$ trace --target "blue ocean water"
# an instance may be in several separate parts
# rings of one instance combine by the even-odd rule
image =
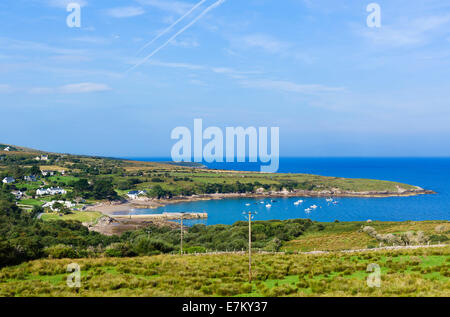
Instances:
[[[200,221],[191,221],[191,223],[220,224],[231,224],[239,220],[244,220],[243,211],[257,211],[256,220],[308,218],[314,220],[327,222],[336,220],[343,221],[364,221],[368,219],[383,221],[430,220],[450,220],[450,158],[281,158],[279,172],[288,173],[304,173],[328,176],[355,178],[366,178],[396,181],[418,186],[427,189],[434,190],[438,194],[409,197],[370,198],[337,198],[338,204],[329,203],[323,198],[302,198],[304,202],[297,206],[293,204],[300,198],[275,198],[276,202],[270,202],[270,199],[231,199],[191,202],[170,205],[153,210],[140,210],[135,212],[140,214],[170,212],[208,212],[208,219]],[[218,163],[206,164],[210,168],[255,171],[259,171],[259,165],[252,163]],[[304,209],[316,204],[318,208],[308,213]],[[164,159],[146,159],[139,160],[152,161]],[[269,202],[273,206],[269,208],[265,207]]]

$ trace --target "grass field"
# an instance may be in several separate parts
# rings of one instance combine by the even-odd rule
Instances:
[[[172,255],[163,255],[150,257],[46,260],[33,261],[14,267],[3,268],[0,272],[0,296],[186,296],[190,297],[205,296],[450,296],[450,246],[441,248],[353,253],[334,253],[323,255],[287,254],[255,255],[253,263],[254,273],[254,283],[248,284],[248,260],[246,255],[188,255],[184,256]],[[71,289],[66,284],[67,275],[66,266],[73,262],[79,264],[81,269],[81,289]],[[366,269],[370,263],[378,264],[381,269],[381,288],[371,288],[367,286],[367,279],[370,273]]]
[[[287,251],[300,251],[305,252],[317,250],[328,251],[332,251],[356,249],[362,249],[370,247],[379,247],[379,242],[360,230],[362,226],[368,225],[376,229],[379,233],[384,234],[391,233],[395,234],[404,233],[410,231],[422,231],[428,236],[438,235],[442,237],[441,243],[450,240],[450,223],[446,221],[428,221],[382,222],[376,221],[369,224],[364,222],[321,223],[324,227],[322,231],[313,230],[308,230],[300,238],[286,242],[282,248]]]
[[[54,212],[50,213],[46,213],[42,215],[41,219],[45,221],[58,220],[74,220],[87,223],[95,222],[96,220],[102,216],[102,214],[98,212],[92,211],[93,212],[83,211],[72,211],[72,214],[59,216],[60,213]]]

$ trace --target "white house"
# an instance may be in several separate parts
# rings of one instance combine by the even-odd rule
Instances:
[[[37,180],[36,181],[36,176],[32,175],[28,175],[30,176],[24,176],[24,180],[30,182],[36,182]]]
[[[140,190],[138,191],[131,191],[127,193],[127,196],[131,199],[137,199],[139,196],[146,195],[147,192],[144,190],[145,191]]]
[[[10,151],[10,147],[9,146],[5,148],[4,147],[4,151]]]
[[[53,188],[46,188],[48,189],[41,188],[35,191],[37,196],[50,195],[55,195],[59,194],[63,195],[67,193],[67,191],[59,187],[55,188],[51,187]]]
[[[42,170],[41,172],[43,176],[49,176],[47,175],[53,176],[55,173],[55,171],[47,170]]]
[[[47,161],[48,159],[48,155],[42,155],[39,157],[40,156],[35,157],[35,160],[40,161]]]
[[[16,197],[15,198],[19,200],[20,199],[23,197],[23,193],[20,191],[12,191],[11,194],[12,194]]]
[[[15,181],[16,180],[12,177],[5,177],[2,182],[6,184],[14,183]]]

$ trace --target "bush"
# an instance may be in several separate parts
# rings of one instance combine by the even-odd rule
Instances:
[[[127,243],[113,243],[106,248],[105,252],[106,256],[111,257],[128,257],[136,255],[131,249],[129,244]]]
[[[50,258],[53,259],[74,258],[80,257],[77,251],[71,246],[62,244],[56,244],[58,245],[51,246],[44,249],[45,254]]]
[[[206,249],[205,247],[197,246],[192,246],[194,247],[183,248],[183,252],[186,253],[190,254],[197,253],[206,253]]]

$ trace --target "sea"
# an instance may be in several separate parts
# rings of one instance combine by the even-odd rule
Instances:
[[[168,212],[208,212],[208,219],[186,221],[189,226],[200,222],[206,225],[231,224],[245,219],[243,213],[249,211],[256,212],[254,220],[279,220],[303,218],[323,222],[344,221],[395,221],[450,220],[450,158],[280,158],[279,173],[303,173],[319,175],[352,178],[364,178],[394,181],[419,186],[425,189],[434,190],[436,194],[407,197],[369,198],[335,198],[332,202],[322,198],[274,198],[268,199],[252,198],[230,199],[202,201],[173,204],[155,209],[141,209],[133,211],[134,214],[158,214]],[[208,168],[247,171],[259,171],[261,166],[257,163],[204,163]],[[166,158],[128,158],[143,161],[170,161]],[[298,199],[304,202],[294,204]]]

